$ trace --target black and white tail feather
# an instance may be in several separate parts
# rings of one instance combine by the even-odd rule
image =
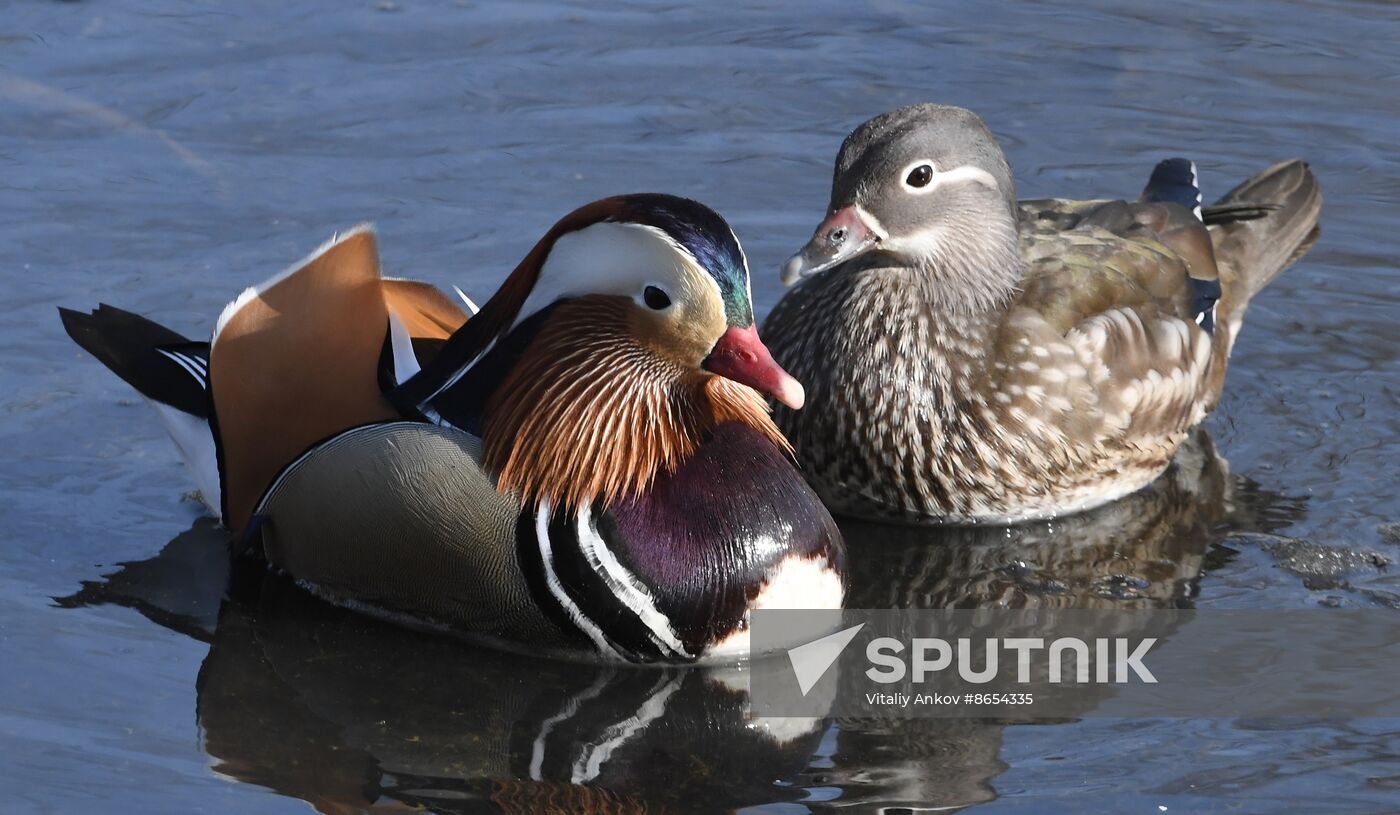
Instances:
[[[1202,208],[1202,195],[1197,168],[1194,162],[1184,158],[1170,158],[1160,162],[1156,165],[1142,194],[1142,201],[1157,203],[1175,203],[1190,211],[1196,218],[1204,223],[1209,222]],[[1218,279],[1203,279],[1189,277],[1193,295],[1192,313],[1195,321],[1206,333],[1213,333],[1215,320],[1215,309],[1221,295],[1221,286]]]
[[[1155,166],[1142,195],[1144,201],[1155,203],[1176,203],[1191,211],[1198,220],[1204,220],[1201,204],[1202,196],[1198,183],[1198,175],[1196,165],[1192,161],[1182,158],[1169,158],[1160,162]]]
[[[89,313],[59,308],[61,320],[69,336],[148,400],[175,442],[198,487],[201,500],[217,518],[220,513],[220,483],[216,445],[210,424],[212,405],[209,389],[209,343],[194,341],[139,315],[103,304]]]

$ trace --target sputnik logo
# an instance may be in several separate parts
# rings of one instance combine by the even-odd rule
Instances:
[[[789,649],[787,653],[802,694],[805,697],[811,689],[825,674],[865,624],[861,624],[830,634],[802,645]]]

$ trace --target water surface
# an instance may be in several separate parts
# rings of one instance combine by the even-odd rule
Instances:
[[[849,527],[857,602],[868,605],[1400,606],[1395,568],[1332,571],[1282,538],[1399,558],[1400,396],[1400,229],[1400,8],[1375,2],[963,3],[508,4],[504,3],[205,4],[117,1],[6,4],[0,12],[0,474],[0,780],[11,812],[303,812],[406,811],[528,811],[547,805],[804,810],[974,806],[985,812],[1370,812],[1400,809],[1400,725],[1392,721],[1113,720],[1024,725],[996,722],[816,722],[752,726],[742,718],[742,676],[568,669],[483,652],[329,609],[259,572],[228,575],[218,532],[200,518],[173,447],[141,401],[64,337],[53,308],[109,302],[201,336],[226,301],[352,223],[377,223],[387,270],[486,295],[558,215],[603,194],[656,189],[702,198],[728,216],[748,251],[761,312],[778,299],[777,264],[806,239],[821,213],[839,139],[868,115],[931,99],[976,108],[1004,142],[1023,197],[1135,195],[1159,157],[1195,157],[1208,199],[1278,158],[1307,157],[1324,185],[1323,240],[1252,305],[1210,433],[1157,490],[1087,518],[1014,530],[951,534]]]

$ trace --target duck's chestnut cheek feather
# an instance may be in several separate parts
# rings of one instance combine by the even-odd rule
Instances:
[[[775,362],[766,346],[760,340],[756,326],[741,327],[729,326],[702,363],[703,369],[753,388],[795,410],[800,409],[805,401],[805,393],[802,385]]]

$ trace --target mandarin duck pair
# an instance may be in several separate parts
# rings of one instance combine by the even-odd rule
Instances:
[[[61,310],[69,335],[151,401],[175,438],[206,500],[242,547],[327,599],[507,644],[628,662],[691,663],[747,657],[749,615],[762,608],[840,608],[847,589],[844,543],[827,507],[841,514],[918,522],[1005,523],[1078,512],[1141,489],[1164,470],[1183,437],[1216,403],[1248,300],[1315,241],[1320,189],[1303,162],[1279,163],[1202,209],[1194,164],[1177,158],[1159,164],[1138,201],[1016,201],[1009,165],[982,120],[961,108],[921,104],[865,122],[841,145],[827,219],[781,274],[794,289],[775,308],[758,339],[745,255],[723,218],[695,201],[655,193],[608,198],[575,210],[549,230],[479,311],[464,297],[466,310],[429,285],[381,276],[373,232],[359,227],[228,305],[205,344],[108,305],[89,314]]]

